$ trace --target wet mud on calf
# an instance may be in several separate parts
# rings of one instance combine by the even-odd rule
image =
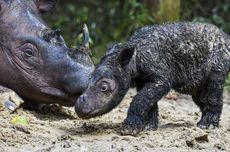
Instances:
[[[79,117],[87,119],[105,114],[117,106],[122,100],[129,88],[131,83],[136,82],[137,93],[132,100],[128,112],[128,114],[122,125],[122,134],[128,134],[135,135],[144,129],[150,129],[155,130],[158,125],[158,101],[172,89],[180,93],[191,95],[194,101],[199,107],[202,113],[201,119],[196,125],[201,128],[214,128],[219,126],[220,117],[222,112],[223,102],[223,91],[224,83],[229,71],[230,63],[230,37],[214,25],[202,23],[182,22],[178,22],[180,23],[146,26],[138,30],[123,44],[117,44],[110,48],[97,66],[93,73],[88,87],[75,104],[75,110]]]

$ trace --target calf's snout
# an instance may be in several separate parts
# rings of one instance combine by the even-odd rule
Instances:
[[[92,108],[87,101],[87,97],[84,95],[83,95],[79,97],[75,104],[75,111],[79,117],[85,119],[89,119],[90,117],[90,113],[91,113],[93,109]]]

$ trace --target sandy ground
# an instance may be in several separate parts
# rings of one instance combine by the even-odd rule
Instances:
[[[196,127],[196,124],[200,117],[200,112],[189,96],[179,95],[176,101],[163,98],[159,103],[160,111],[160,118],[159,129],[156,131],[149,131],[143,132],[136,137],[130,136],[120,136],[120,125],[126,116],[129,104],[135,92],[134,90],[130,90],[121,105],[109,113],[99,118],[87,120],[89,121],[79,119],[74,113],[73,108],[64,108],[57,112],[44,113],[19,109],[14,113],[10,114],[7,110],[0,108],[0,152],[12,152],[16,151],[20,152],[24,151],[49,152],[57,152],[61,151],[72,152],[100,152],[145,151],[143,152],[152,151],[170,151],[174,152],[195,151],[230,151],[230,93],[225,90],[224,99],[224,109],[221,118],[220,128],[212,130],[202,130]],[[27,117],[30,121],[27,126],[15,126],[11,124],[11,119],[18,115]]]

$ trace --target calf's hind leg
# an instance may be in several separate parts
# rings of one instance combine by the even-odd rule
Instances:
[[[208,78],[206,85],[204,89],[201,93],[199,97],[200,102],[199,103],[197,102],[202,112],[202,116],[200,121],[197,124],[197,126],[203,129],[219,127],[219,122],[222,111],[223,103],[223,92],[224,84],[226,76],[220,71],[214,71],[213,69],[209,77]]]

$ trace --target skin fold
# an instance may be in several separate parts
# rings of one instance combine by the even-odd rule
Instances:
[[[1,70],[0,79],[0,84],[13,90],[27,102],[38,103],[46,103],[44,104],[56,103],[67,106],[73,106],[75,101],[87,86],[89,81],[89,78],[94,68],[92,61],[90,59],[88,52],[88,48],[83,46],[73,49],[68,48],[60,34],[60,30],[52,30],[41,18],[41,14],[50,11],[55,7],[57,0],[1,0],[0,3],[0,72]]]

